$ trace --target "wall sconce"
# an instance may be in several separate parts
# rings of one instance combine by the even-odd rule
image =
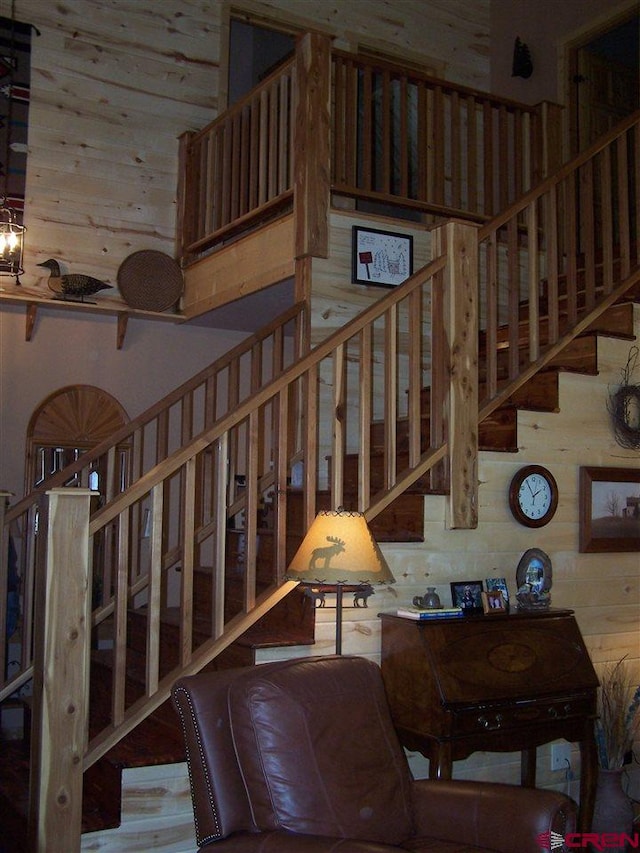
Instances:
[[[24,272],[22,265],[25,227],[17,222],[15,211],[6,205],[3,197],[0,202],[0,275],[15,276],[15,284],[20,286],[19,275]]]
[[[528,45],[523,43],[518,36],[515,41],[512,65],[512,76],[528,79],[531,75],[533,71],[533,66]]]
[[[322,511],[318,513],[291,562],[287,571],[287,578],[310,586],[310,590],[317,589],[336,593],[336,636],[335,653],[340,655],[342,651],[342,596],[344,591],[362,592],[374,584],[388,584],[396,582],[387,563],[371,533],[363,513],[348,511],[341,508],[335,511]]]

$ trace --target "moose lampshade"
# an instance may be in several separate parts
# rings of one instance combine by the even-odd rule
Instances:
[[[336,654],[341,654],[342,616],[342,595],[345,587],[352,589],[360,586],[395,583],[395,579],[380,549],[371,532],[363,513],[341,509],[322,511],[318,513],[288,568],[287,577],[323,590],[327,588],[336,592]]]

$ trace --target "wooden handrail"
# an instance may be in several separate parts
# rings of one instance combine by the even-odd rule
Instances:
[[[19,688],[23,682],[23,673],[31,668],[31,660],[33,618],[32,611],[38,544],[39,503],[47,491],[72,483],[87,483],[90,470],[103,468],[105,492],[101,500],[107,501],[141,477],[151,468],[160,463],[175,446],[188,443],[196,433],[226,412],[229,407],[254,394],[259,387],[284,370],[301,353],[303,318],[306,309],[303,303],[298,303],[267,324],[258,332],[249,336],[130,422],[122,426],[111,436],[89,450],[64,469],[51,476],[5,512],[3,507],[3,536],[13,527],[21,544],[21,569],[23,598],[21,627],[21,662],[6,680],[3,672],[0,701]],[[93,602],[102,618],[113,611],[113,602],[109,594],[111,566],[100,567],[94,554],[94,572],[102,572],[103,600]],[[143,516],[133,520],[133,530],[140,530],[144,520]],[[132,554],[132,570],[135,575],[139,554]],[[174,436],[169,434],[169,423],[179,421],[179,427],[173,427]],[[137,583],[143,589],[147,582],[143,572]],[[285,332],[291,330],[291,344],[285,346]],[[192,401],[197,398],[199,402],[197,414]],[[128,461],[124,466],[119,449]],[[260,374],[256,369],[257,362],[262,366]],[[108,552],[103,551],[103,559],[108,560]],[[199,430],[193,430],[199,420]]]

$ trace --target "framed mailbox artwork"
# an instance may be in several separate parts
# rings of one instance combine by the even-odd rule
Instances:
[[[353,226],[352,231],[352,283],[393,287],[402,284],[413,272],[413,236],[405,234]]]
[[[579,494],[580,512],[580,552],[619,552],[640,551],[640,469],[630,469],[610,467],[581,467],[580,472]]]

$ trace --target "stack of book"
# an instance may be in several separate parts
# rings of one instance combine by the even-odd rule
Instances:
[[[425,620],[437,618],[450,618],[463,617],[464,613],[461,607],[442,608],[424,609],[409,605],[410,606],[400,607],[396,610],[396,615],[406,618],[417,620]]]

